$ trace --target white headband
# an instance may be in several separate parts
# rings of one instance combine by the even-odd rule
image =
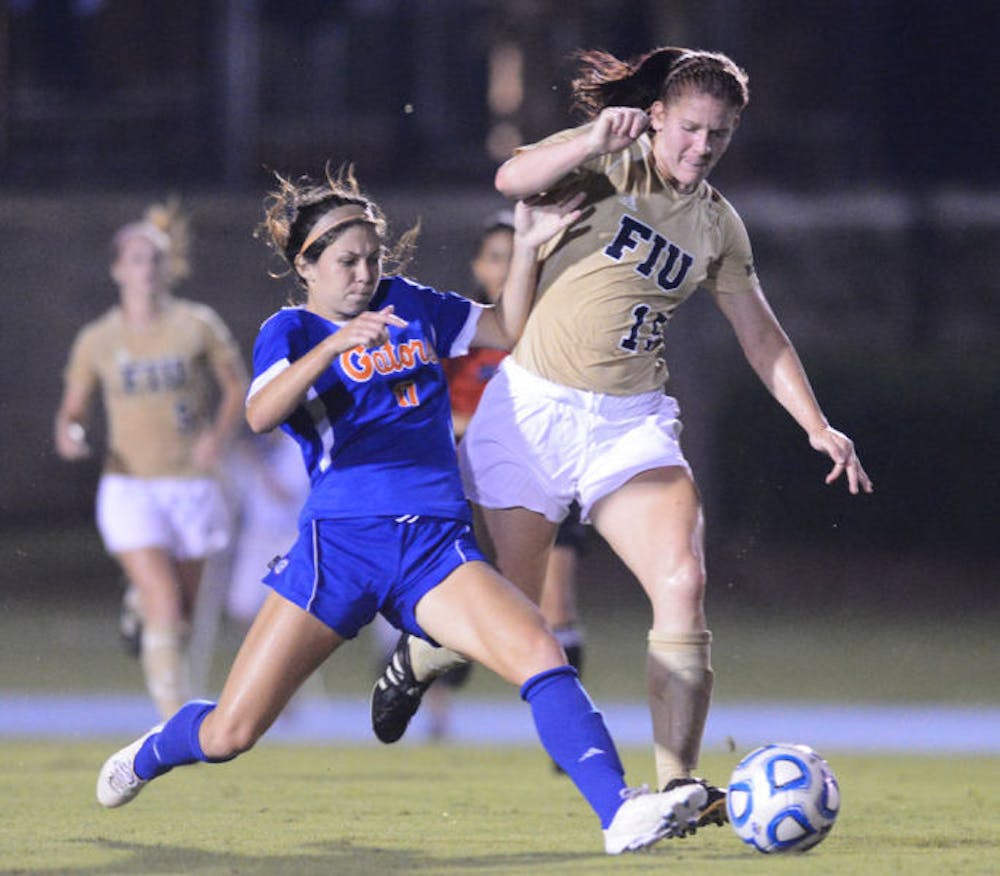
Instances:
[[[373,222],[372,218],[363,206],[354,204],[348,204],[336,208],[323,216],[313,227],[298,251],[297,257],[302,255],[307,249],[321,237],[339,226],[360,220],[367,222]]]

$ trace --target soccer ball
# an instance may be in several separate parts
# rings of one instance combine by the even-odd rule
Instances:
[[[741,840],[762,853],[804,852],[823,840],[832,828],[840,808],[839,788],[835,775],[826,761],[810,747],[797,744],[770,744],[753,750],[739,762],[731,775],[727,796],[727,809],[732,827]]]

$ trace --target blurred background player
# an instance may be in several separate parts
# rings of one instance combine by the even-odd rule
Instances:
[[[241,432],[224,464],[226,491],[236,515],[236,534],[233,540],[232,561],[224,607],[226,616],[247,628],[263,602],[268,590],[261,580],[269,562],[285,551],[298,533],[298,517],[309,491],[309,482],[300,452],[294,441],[279,429],[258,436],[247,429]]]
[[[160,715],[169,715],[192,695],[187,640],[205,558],[225,547],[230,537],[229,516],[217,477],[219,464],[242,417],[246,378],[239,349],[227,327],[209,306],[173,296],[172,287],[189,273],[187,223],[176,203],[151,206],[143,219],[120,228],[112,239],[111,275],[118,289],[119,303],[77,333],[64,374],[64,391],[54,423],[55,448],[64,460],[79,460],[91,455],[86,429],[94,397],[100,391],[107,420],[106,452],[96,500],[97,525],[106,549],[116,560],[136,593],[142,621],[140,641],[141,662],[148,690]]]
[[[302,306],[284,308],[263,323],[254,346],[254,377],[246,403],[247,421],[256,433],[281,427],[297,440],[310,473],[311,492],[301,515],[299,538],[266,577],[271,590],[240,648],[218,702],[193,699],[168,720],[106,759],[95,787],[98,801],[108,809],[130,803],[148,782],[184,764],[225,762],[250,749],[275,720],[306,677],[381,612],[401,629],[439,641],[476,659],[519,688],[544,747],[568,774],[599,820],[607,854],[618,854],[689,832],[706,792],[698,785],[659,793],[627,788],[622,765],[603,720],[534,604],[490,566],[478,550],[456,460],[447,385],[438,359],[482,344],[509,349],[520,335],[535,290],[537,247],[578,216],[578,197],[551,207],[517,205],[516,244],[505,294],[494,308],[414,283],[397,273],[383,274],[383,258],[389,251],[386,221],[379,207],[364,195],[350,169],[321,183],[281,180],[266,213],[270,241],[306,293]]]
[[[658,788],[702,782],[709,796],[700,821],[722,823],[725,817],[725,792],[694,777],[712,692],[711,639],[705,616],[704,522],[700,496],[680,445],[679,405],[665,391],[664,333],[673,310],[703,285],[731,325],[754,372],[803,430],[810,445],[833,461],[827,484],[843,476],[852,495],[873,489],[848,437],[831,427],[817,401],[795,349],[775,317],[758,281],[746,229],[736,211],[706,179],[727,148],[749,99],[748,76],[724,54],[662,47],[628,63],[599,51],[581,52],[572,94],[587,123],[519,149],[496,173],[496,188],[507,197],[525,199],[544,193],[585,193],[583,218],[543,248],[537,300],[518,344],[491,381],[458,449],[466,491],[483,515],[500,570],[534,600],[540,600],[550,546],[573,501],[639,581],[652,606],[646,668]],[[384,715],[381,736],[400,736],[419,704],[420,686],[411,686],[412,696],[395,696],[396,715]],[[425,684],[441,658],[412,653],[413,677]]]
[[[300,452],[294,441],[279,429],[257,436],[245,424],[238,432],[221,464],[221,480],[232,522],[233,534],[228,548],[215,554],[207,561],[194,617],[190,645],[194,687],[198,690],[208,690],[209,675],[221,625],[226,621],[242,639],[265,598],[267,589],[262,580],[269,563],[293,542],[298,532],[298,515],[308,494],[309,483]]]

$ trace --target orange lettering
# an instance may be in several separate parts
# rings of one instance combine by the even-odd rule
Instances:
[[[341,369],[350,377],[356,381],[363,382],[367,381],[372,377],[373,371],[371,356],[365,350],[362,344],[340,354]]]

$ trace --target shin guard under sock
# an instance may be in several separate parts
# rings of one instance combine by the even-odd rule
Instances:
[[[624,769],[602,715],[596,708],[579,681],[576,671],[567,665],[536,674],[522,685],[521,696],[530,706],[539,737],[547,753],[571,779],[599,817],[603,829],[609,825],[622,802],[621,792],[625,789]]]

